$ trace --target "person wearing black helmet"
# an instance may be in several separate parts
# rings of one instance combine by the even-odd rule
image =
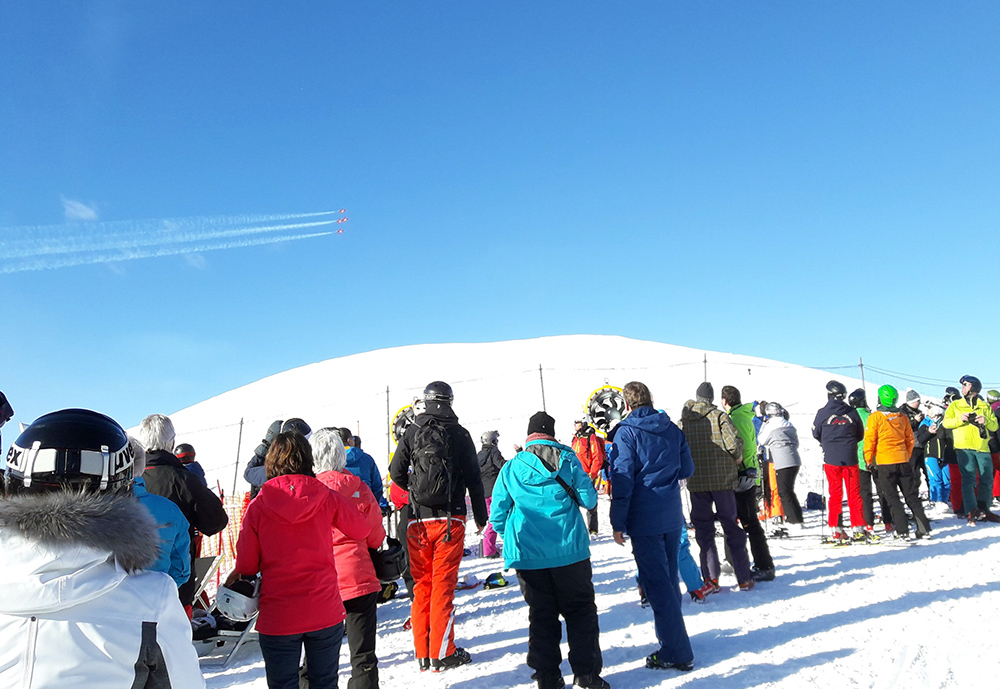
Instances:
[[[145,570],[159,558],[159,536],[154,518],[132,495],[133,452],[123,429],[111,418],[90,410],[68,409],[44,415],[28,426],[11,446],[4,475],[4,499],[0,501],[0,550],[5,554],[0,569],[0,648],[21,650],[0,661],[0,687],[22,686],[27,677],[33,687],[73,685],[127,689],[137,687],[205,687],[196,654],[191,643],[191,627],[178,599],[175,583],[163,572]]]
[[[393,482],[409,493],[412,516],[407,528],[408,550],[415,591],[410,611],[416,658],[421,671],[430,669],[437,672],[468,663],[472,658],[465,649],[456,646],[454,640],[454,596],[464,544],[466,509],[465,495],[468,490],[479,534],[486,525],[488,516],[475,445],[452,408],[453,393],[449,384],[436,380],[426,386],[423,396],[425,408],[403,434],[390,463],[390,475]]]
[[[477,460],[479,463],[488,513],[491,511],[492,495],[497,478],[506,461],[498,447],[499,431],[491,430],[483,433],[481,437],[482,446],[477,456]],[[483,534],[482,547],[482,556],[488,558],[496,558],[500,556],[500,551],[496,543],[496,533],[493,529],[491,524],[487,524]]]
[[[169,417],[161,414],[152,414],[143,419],[138,428],[138,439],[147,453],[146,469],[143,474],[147,491],[168,498],[178,506],[188,521],[192,550],[192,563],[198,556],[195,530],[204,535],[210,536],[221,532],[228,523],[228,516],[219,497],[206,487],[192,472],[188,471],[173,453],[175,441],[175,429]],[[182,604],[190,611],[196,586],[194,567],[190,579],[179,591]]]
[[[196,452],[192,445],[188,443],[181,443],[175,447],[174,452],[175,455],[185,467],[201,480],[203,484],[207,487],[207,481],[205,472],[200,463],[196,461]]]
[[[969,525],[973,526],[979,521],[1000,522],[1000,516],[994,515],[989,509],[992,501],[993,471],[988,442],[989,434],[998,430],[998,421],[989,405],[980,395],[983,386],[977,377],[967,375],[961,378],[961,396],[949,404],[942,423],[944,427],[952,429],[957,460],[962,480],[963,504]]]
[[[823,450],[825,474],[829,492],[827,524],[831,527],[833,541],[867,540],[872,537],[870,526],[865,520],[860,490],[860,481],[857,457],[858,443],[863,440],[865,429],[858,412],[845,401],[847,390],[843,383],[832,379],[827,385],[828,403],[816,413],[812,428],[813,437],[819,442]],[[852,535],[848,535],[841,526],[843,500],[845,489],[848,502]]]

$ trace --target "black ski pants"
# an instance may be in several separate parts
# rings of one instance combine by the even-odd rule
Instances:
[[[406,563],[402,575],[407,588],[407,595],[412,602],[414,595],[414,583],[410,568],[408,548],[407,528],[412,516],[412,509],[409,504],[405,504],[396,511],[396,523],[395,528],[396,538],[400,541],[402,548],[406,554]]]
[[[803,515],[801,506],[794,490],[795,481],[800,469],[799,465],[775,470],[777,489],[786,519],[791,524],[803,524]]]
[[[346,611],[345,628],[353,671],[347,685],[348,689],[375,689],[379,686],[378,673],[378,660],[376,655],[377,601],[378,591],[343,601]]]
[[[756,487],[742,492],[736,492],[736,498],[737,516],[741,526],[746,533],[750,544],[750,548],[754,563],[758,569],[765,570],[774,568],[774,563],[767,544],[766,535],[758,518]],[[725,544],[725,556],[728,563],[733,564],[730,548],[727,540]]]
[[[909,529],[906,514],[899,494],[909,507],[916,522],[916,529],[917,535],[922,536],[930,533],[930,524],[924,512],[917,490],[919,478],[915,477],[907,461],[897,464],[878,465],[877,470],[877,479],[880,490],[889,504],[895,532],[900,535],[906,535]]]
[[[859,486],[862,502],[864,518],[869,526],[874,526],[875,522],[874,505],[874,501],[872,491],[873,483],[875,485],[879,501],[880,509],[882,515],[883,523],[891,523],[891,514],[889,504],[883,495],[881,490],[877,485],[877,468],[873,467],[874,471],[870,472],[864,469],[859,470]]]
[[[604,667],[599,641],[599,624],[592,577],[591,561],[587,559],[580,562],[560,567],[541,569],[518,569],[517,573],[522,594],[529,609],[529,631],[527,665],[535,671],[535,678],[540,680],[551,679],[561,675],[560,665],[562,660],[560,645],[562,634],[560,615],[566,622],[566,634],[569,647],[569,663],[575,675],[598,675]]]

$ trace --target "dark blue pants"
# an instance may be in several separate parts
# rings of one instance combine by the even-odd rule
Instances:
[[[658,653],[659,657],[669,662],[688,663],[693,661],[693,653],[681,611],[682,596],[679,584],[679,552],[681,528],[667,533],[644,536],[630,535],[639,577],[653,613],[656,633],[660,648]]]
[[[700,558],[703,577],[717,580],[720,573],[720,562],[715,540],[715,530],[714,523],[717,518],[723,528],[726,543],[730,549],[735,574],[739,583],[751,580],[749,557],[746,546],[747,536],[737,523],[737,510],[735,492],[731,491],[691,492],[691,520],[695,528],[696,537],[700,550]]]
[[[298,689],[300,658],[303,645],[305,649],[310,689],[336,689],[339,665],[341,644],[344,634],[344,622],[316,631],[290,635],[273,635],[259,634],[259,643],[264,661],[268,689]]]

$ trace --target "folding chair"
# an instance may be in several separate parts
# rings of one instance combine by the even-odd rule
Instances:
[[[199,603],[201,596],[204,592],[222,563],[223,555],[221,554],[215,556],[197,557],[193,563],[195,575],[196,587],[193,600],[195,605]]]
[[[256,629],[256,613],[243,631],[219,630],[215,636],[196,643],[207,652],[199,654],[202,666],[228,668],[235,657],[237,652],[242,645],[249,641],[259,641]],[[233,643],[232,647],[227,652],[223,650],[223,655],[216,657],[208,652],[224,647],[229,643]]]

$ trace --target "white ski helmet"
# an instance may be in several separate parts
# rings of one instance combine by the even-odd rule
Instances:
[[[255,616],[259,609],[259,578],[253,581],[241,580],[233,583],[230,587],[220,586],[217,593],[216,604],[217,609],[226,617],[236,622],[248,622]]]

